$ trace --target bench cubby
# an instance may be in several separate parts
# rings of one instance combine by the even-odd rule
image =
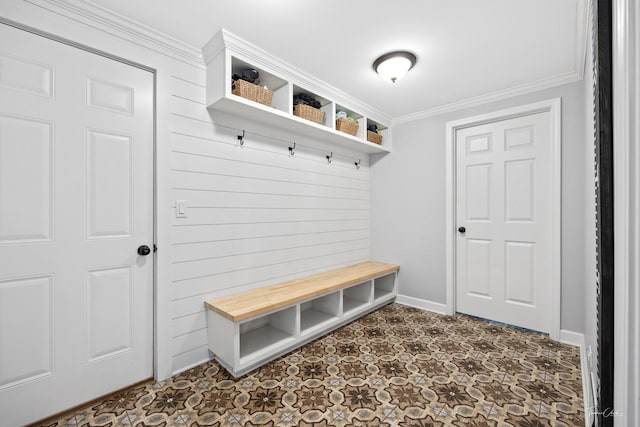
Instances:
[[[340,292],[334,292],[329,294],[300,303],[300,331],[301,335],[309,334],[319,329],[321,329],[326,325],[336,321],[340,318]]]
[[[374,279],[374,300],[382,299],[387,297],[395,292],[395,280],[388,275],[386,276],[382,276]]]
[[[208,344],[213,357],[236,378],[298,347],[394,300],[397,293],[399,265],[369,261],[358,264],[298,279],[206,301]]]
[[[357,311],[371,302],[371,280],[366,282],[350,287],[343,290],[343,312],[348,315],[352,312]]]
[[[281,310],[243,322],[239,326],[240,341],[239,346],[239,353],[241,361],[248,358],[254,358],[263,353],[269,353],[272,349],[276,349],[295,339],[296,335],[296,311],[295,307],[291,307]]]

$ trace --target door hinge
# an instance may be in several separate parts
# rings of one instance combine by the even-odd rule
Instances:
[[[153,244],[153,252],[156,253],[158,249],[156,244]]]

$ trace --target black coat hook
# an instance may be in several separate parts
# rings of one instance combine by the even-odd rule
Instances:
[[[332,162],[333,152],[331,152],[330,155],[327,155],[326,158],[329,164]]]
[[[360,168],[361,163],[361,159],[358,159],[357,162],[354,163],[356,167],[357,170],[361,169]]]
[[[242,135],[238,135],[237,138],[240,142],[241,147],[244,143],[245,131],[244,129],[242,132]]]
[[[292,156],[295,154],[296,143],[294,141],[293,146],[289,146],[288,148],[289,152],[289,155]]]

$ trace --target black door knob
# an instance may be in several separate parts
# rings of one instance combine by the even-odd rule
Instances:
[[[139,255],[146,256],[150,254],[151,253],[151,249],[146,245],[142,245],[138,247],[137,252]]]
[[[460,233],[464,233],[466,232],[466,228],[462,226],[458,228],[458,230]]]

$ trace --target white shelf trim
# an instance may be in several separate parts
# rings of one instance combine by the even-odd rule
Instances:
[[[321,125],[284,112],[280,110],[263,105],[232,94],[227,97],[223,98],[211,107],[214,110],[230,113],[241,114],[246,117],[261,122],[279,126],[288,129],[293,132],[300,133],[340,145],[346,148],[369,154],[390,152],[390,149],[385,146],[372,143],[337,130],[332,129],[327,126]]]
[[[345,92],[327,83],[308,74],[296,67],[272,55],[261,48],[243,39],[236,36],[223,28],[203,47],[202,53],[205,63],[208,63],[219,54],[226,49],[233,51],[244,57],[258,67],[262,67],[270,70],[292,83],[333,101],[337,104],[344,105],[364,115],[377,122],[388,123],[392,122],[392,117],[369,105],[353,98]]]

